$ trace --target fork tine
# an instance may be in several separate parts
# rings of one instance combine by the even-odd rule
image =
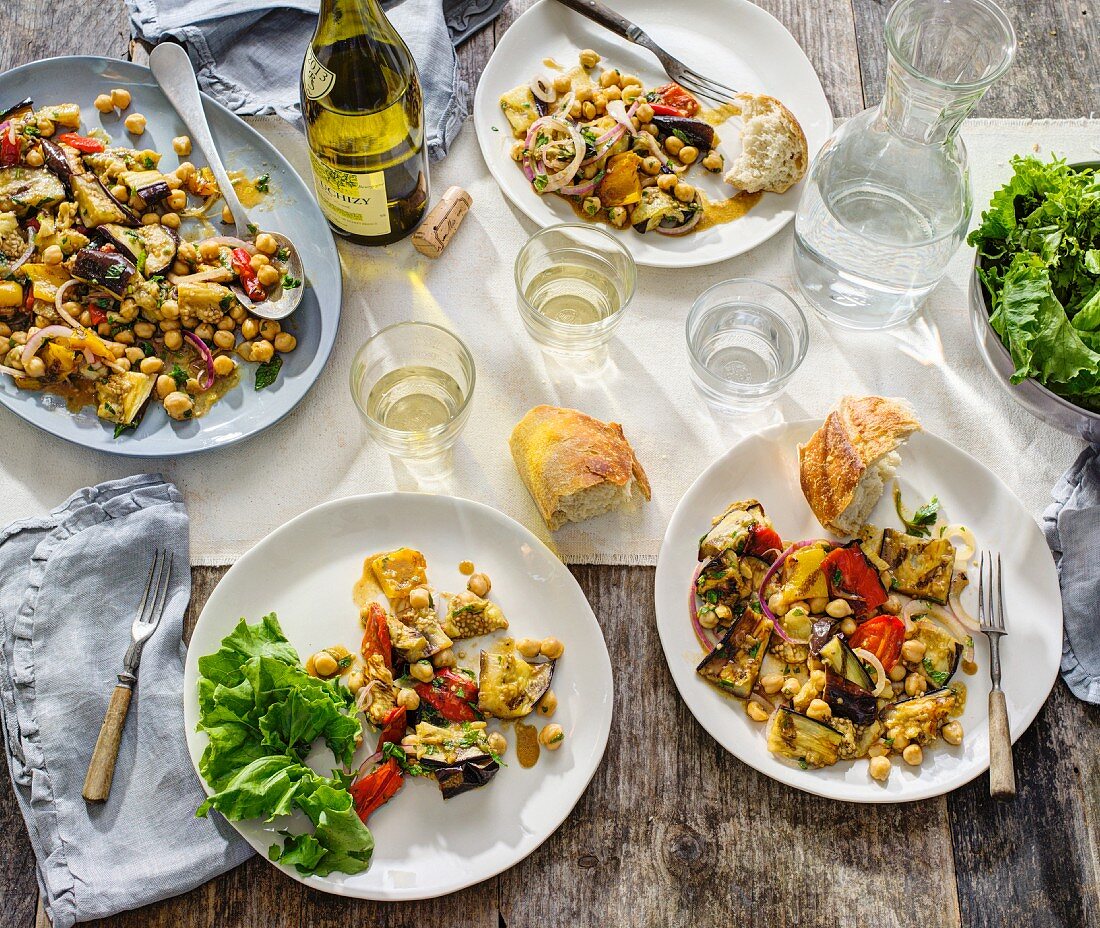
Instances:
[[[979,568],[978,601],[978,613],[980,625],[986,624],[985,601],[985,565],[986,559],[984,550],[982,551]]]
[[[997,602],[995,612],[995,623],[1003,632],[1006,628],[1004,605],[1003,576],[1001,560],[1001,556],[998,552],[996,566]]]
[[[146,606],[150,592],[154,585],[154,575],[157,570],[160,557],[161,551],[159,548],[154,554],[146,584],[143,593],[138,609],[138,623],[142,622],[146,610]]]
[[[162,561],[165,565],[158,580],[158,587],[149,619],[148,624],[154,627],[159,623],[163,613],[167,598],[167,593],[170,582],[174,556],[172,552],[167,552],[167,559]]]
[[[704,75],[689,68],[685,68],[685,75],[690,77],[703,86],[711,90],[722,94],[731,98],[737,95],[737,91]]]
[[[686,70],[681,73],[677,82],[698,96],[703,97],[719,105],[732,102],[733,94],[726,95],[717,93],[698,82],[693,72]]]

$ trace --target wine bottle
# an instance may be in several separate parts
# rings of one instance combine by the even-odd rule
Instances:
[[[416,65],[408,49],[375,0],[322,0],[317,27],[306,52],[301,75],[301,103],[319,205],[335,232],[355,242],[374,246],[392,243],[411,233],[423,217],[429,196],[429,175],[425,138],[423,99]]]

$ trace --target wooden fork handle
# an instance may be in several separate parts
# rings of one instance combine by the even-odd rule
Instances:
[[[120,682],[114,689],[93,751],[83,788],[83,797],[90,802],[102,802],[107,800],[110,792],[122,734],[132,694],[132,685]]]
[[[1004,692],[996,688],[989,693],[990,781],[990,794],[994,799],[1007,800],[1015,798],[1016,790],[1011,738]]]

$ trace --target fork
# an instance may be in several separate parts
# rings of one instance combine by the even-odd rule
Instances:
[[[1000,553],[995,558],[983,552],[980,560],[978,611],[980,628],[990,643],[990,666],[991,688],[989,699],[990,794],[994,799],[1005,800],[1014,798],[1016,794],[1011,740],[1005,696],[1001,686],[1001,671],[999,650],[1000,640],[1007,632],[1005,624],[1003,583]]]
[[[161,548],[154,555],[149,574],[136,617],[131,628],[131,642],[123,658],[124,670],[117,675],[118,683],[113,692],[92,754],[82,792],[88,802],[105,802],[110,792],[122,734],[144,645],[157,629],[163,614],[172,570],[173,554]]]
[[[597,0],[557,0],[562,4],[621,37],[650,51],[657,57],[669,77],[688,90],[719,105],[733,104],[738,92],[695,71],[657,45],[642,29],[618,13]]]

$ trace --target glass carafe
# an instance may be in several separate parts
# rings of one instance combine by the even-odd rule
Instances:
[[[885,33],[888,55],[885,96],[880,105],[867,110],[842,125],[820,151],[811,166],[796,218],[794,251],[796,278],[804,295],[825,319],[852,329],[882,329],[907,322],[942,277],[965,236],[972,209],[965,148],[957,133],[968,113],[1011,63],[1016,47],[1014,31],[1005,13],[989,0],[897,0],[887,16]]]

